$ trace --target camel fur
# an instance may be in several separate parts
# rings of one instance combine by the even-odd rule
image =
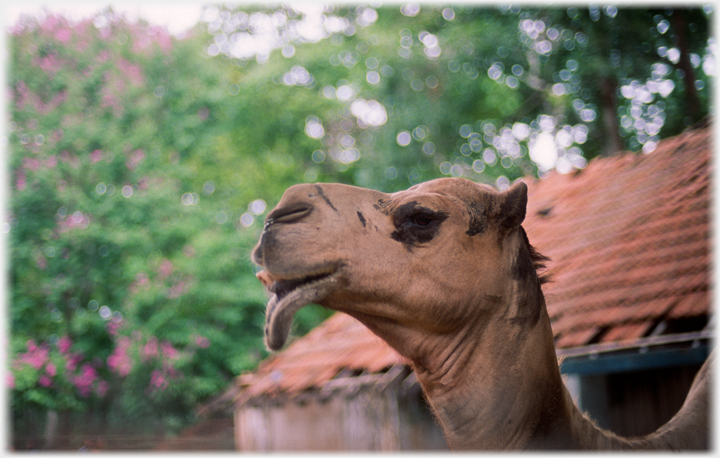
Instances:
[[[575,406],[561,379],[549,319],[541,286],[545,278],[537,273],[545,259],[532,248],[521,225],[526,215],[527,186],[521,181],[504,191],[462,179],[442,178],[392,194],[338,184],[306,184],[290,187],[268,217],[260,240],[253,252],[253,260],[264,269],[257,275],[272,294],[267,307],[265,344],[274,351],[284,346],[295,311],[311,302],[355,317],[410,361],[453,450],[581,449],[658,449],[691,450],[708,448],[708,406],[710,361],[702,367],[679,414],[653,434],[637,438],[623,438],[599,428]]]

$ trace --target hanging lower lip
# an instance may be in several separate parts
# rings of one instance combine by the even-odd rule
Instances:
[[[268,302],[266,309],[265,342],[268,349],[275,351],[280,349],[286,342],[289,334],[293,316],[298,310],[306,305],[313,303],[317,304],[338,288],[337,269],[314,274],[295,279],[277,280],[270,286],[269,290],[273,295]]]
[[[332,275],[335,271],[326,272],[312,275],[296,279],[282,280],[276,282],[269,288],[270,292],[276,294],[278,301],[281,300],[293,291],[299,288],[307,287],[311,287],[313,283],[318,282]]]

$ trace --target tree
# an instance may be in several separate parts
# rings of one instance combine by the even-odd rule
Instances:
[[[223,111],[228,83],[221,63],[203,56],[199,39],[175,40],[163,30],[143,23],[131,24],[110,10],[73,26],[61,17],[49,16],[41,20],[25,19],[16,27],[10,39],[11,63],[9,82],[12,91],[10,153],[11,198],[9,228],[10,272],[11,398],[16,427],[21,428],[33,409],[65,412],[85,410],[104,412],[106,426],[130,424],[140,431],[161,421],[173,430],[191,419],[195,404],[224,388],[235,375],[253,367],[263,355],[261,333],[265,295],[255,281],[247,252],[256,239],[256,232],[246,231],[231,209],[240,197],[229,183],[207,179],[197,171],[224,127],[215,123]]]
[[[405,5],[400,7],[327,7],[323,10],[296,11],[286,7],[245,13],[238,8],[211,7],[206,20],[214,39],[207,52],[226,56],[231,62],[282,84],[292,68],[302,72],[314,92],[345,103],[343,109],[333,108],[316,116],[324,125],[321,153],[332,159],[346,181],[390,191],[443,174],[505,184],[518,177],[556,169],[564,173],[584,166],[590,158],[624,149],[651,151],[661,137],[671,136],[708,114],[708,82],[714,71],[713,41],[708,35],[709,8],[646,10],[613,7],[563,8],[445,6]],[[253,53],[251,36],[274,36],[275,55],[265,47]],[[686,109],[678,109],[695,91],[699,97]],[[311,23],[324,23],[314,35],[306,31]],[[378,123],[371,126],[356,115],[362,113]]]

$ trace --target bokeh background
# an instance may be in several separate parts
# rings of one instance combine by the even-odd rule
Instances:
[[[198,421],[198,409],[224,392],[237,376],[254,368],[267,354],[262,344],[265,295],[249,256],[267,214],[290,184],[320,181],[340,182],[391,192],[440,176],[464,177],[504,188],[518,177],[580,172],[592,158],[628,150],[650,155],[660,139],[674,135],[711,114],[716,41],[710,32],[714,12],[711,4],[682,7],[441,5],[421,3],[374,4],[198,6],[191,27],[170,32],[162,20],[154,22],[103,4],[82,15],[43,9],[26,12],[16,3],[5,27],[5,207],[1,227],[7,259],[5,365],[9,449],[81,449],[92,435],[167,438]],[[300,336],[330,315],[325,309],[311,305],[297,313],[293,335]]]

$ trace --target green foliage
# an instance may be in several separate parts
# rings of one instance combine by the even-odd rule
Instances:
[[[299,31],[312,12],[301,14],[285,6],[269,10],[266,16],[224,6],[208,7],[208,30],[215,37],[207,52],[223,55],[237,68],[239,93],[253,94],[249,114],[270,115],[265,123],[241,123],[228,141],[298,166],[276,171],[281,180],[290,169],[298,181],[333,180],[390,191],[443,175],[462,176],[503,186],[522,175],[545,174],[555,168],[563,174],[584,167],[590,158],[624,149],[652,151],[660,138],[673,135],[707,115],[714,56],[713,41],[707,36],[710,8],[641,10],[612,7],[558,8],[405,5],[375,8],[360,6],[325,7],[325,39],[305,38]],[[277,32],[283,56],[231,45],[250,36]],[[387,118],[374,124],[362,123],[362,108],[368,101],[381,105]],[[310,118],[324,128],[314,141],[302,132]],[[276,26],[263,25],[259,17],[284,17]]]
[[[9,321],[15,356],[11,374],[14,379],[13,404],[17,410],[27,403],[57,410],[109,407],[118,418],[147,422],[163,420],[179,427],[190,419],[195,404],[222,390],[233,377],[255,366],[263,356],[262,324],[265,295],[255,276],[247,254],[257,238],[257,225],[246,230],[230,208],[247,207],[249,197],[258,198],[255,190],[236,191],[235,185],[202,171],[203,161],[212,161],[217,139],[227,127],[218,122],[226,104],[227,73],[222,62],[202,55],[201,39],[177,41],[155,26],[129,24],[107,11],[104,27],[88,20],[71,28],[62,18],[49,17],[43,22],[28,21],[11,36],[12,61],[9,82],[14,97],[9,151],[13,191],[10,204],[11,305]],[[77,373],[58,363],[52,385],[41,379],[45,365],[36,368],[20,362],[26,341],[40,341],[44,350],[58,355],[57,342],[71,341],[73,354],[91,362],[94,373]],[[149,359],[140,350],[154,341],[180,356],[175,359]],[[83,391],[83,386],[98,379],[114,387],[91,395]],[[267,191],[280,194],[282,184]]]
[[[262,343],[265,295],[249,259],[264,216],[288,186],[299,182],[336,181],[392,192],[439,176],[461,176],[503,187],[520,176],[579,170],[593,157],[609,152],[616,136],[620,147],[649,152],[660,138],[676,133],[707,114],[714,56],[706,9],[620,10],[616,8],[448,7],[388,7],[340,6],[317,12],[327,20],[320,36],[302,36],[300,22],[312,15],[287,8],[208,7],[209,19],[183,40],[168,36],[164,30],[144,23],[131,24],[110,10],[73,26],[60,16],[20,20],[9,37],[10,130],[7,149],[11,190],[8,225],[12,406],[16,420],[26,408],[100,411],[108,426],[131,423],[141,429],[160,422],[173,431],[192,419],[194,406],[223,390],[241,372],[253,369],[266,354]],[[259,20],[274,15],[279,49],[239,55],[232,43],[259,33]],[[330,314],[313,305],[297,313],[295,335],[302,335]]]

